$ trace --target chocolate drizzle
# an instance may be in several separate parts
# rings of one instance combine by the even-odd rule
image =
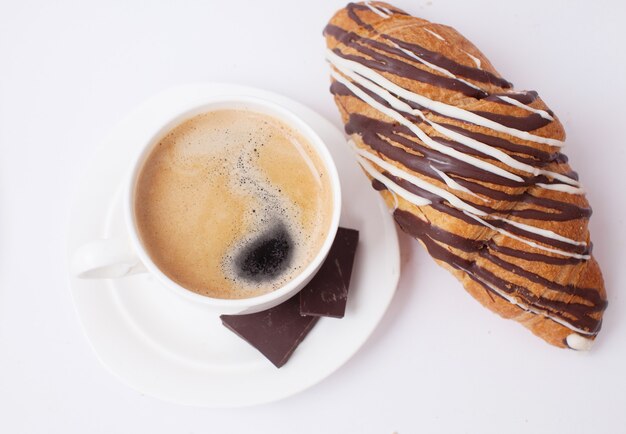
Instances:
[[[489,95],[484,91],[468,85],[462,81],[432,73],[399,59],[382,54],[384,52],[395,55],[411,62],[416,62],[403,51],[372,39],[362,38],[352,32],[347,32],[335,26],[328,24],[324,33],[331,36],[369,58],[343,53],[336,48],[335,52],[342,57],[351,60],[356,61],[374,69],[386,72],[390,72],[417,81],[461,92],[465,95],[481,99]]]
[[[358,134],[366,144],[391,160],[397,161],[407,168],[426,176],[433,178],[439,177],[433,168],[444,171],[450,175],[456,175],[455,180],[460,184],[479,194],[483,195],[495,200],[506,200],[514,203],[523,202],[551,210],[524,209],[512,210],[512,215],[546,221],[565,221],[587,217],[591,216],[591,210],[587,208],[581,208],[573,204],[548,198],[536,197],[526,191],[517,195],[504,192],[495,188],[490,188],[483,183],[492,184],[503,187],[519,187],[531,185],[536,181],[537,177],[529,179],[522,183],[513,181],[494,174],[488,173],[468,164],[436,151],[407,138],[406,135],[410,134],[405,127],[370,118],[359,114],[351,114],[345,127],[347,135]],[[488,212],[494,212],[491,208],[478,204],[472,205]],[[340,91],[348,88],[339,88],[335,83],[332,90]],[[410,153],[401,147],[405,147],[418,153]]]
[[[468,130],[458,126],[446,123],[439,123],[444,127],[465,136],[494,147],[515,154],[523,154],[533,158],[537,166],[541,167],[553,162],[557,162],[561,158],[567,158],[559,152],[547,152],[530,146],[513,143],[513,142],[497,137]]]
[[[599,297],[597,290],[590,288],[582,288],[571,285],[560,285],[528,271],[493,254],[489,244],[467,239],[431,225],[406,211],[395,209],[394,218],[401,228],[424,243],[430,255],[454,268],[465,272],[488,291],[500,296],[500,291],[520,299],[521,303],[545,314],[549,314],[561,320],[589,333],[596,333],[600,330],[601,321],[595,317],[606,308],[607,302]],[[560,294],[569,296],[564,300],[536,295],[525,287],[503,279],[475,261],[465,259],[442,246],[444,244],[466,252],[479,252],[479,256],[497,267],[541,285]],[[573,301],[575,297],[585,301],[584,303]]]
[[[489,83],[504,88],[512,88],[512,83],[485,70],[473,67],[466,66],[447,58],[439,53],[434,52],[414,43],[410,43],[383,34],[383,38],[392,42],[403,48],[412,52],[416,55],[430,63],[450,71],[454,75],[469,79],[483,83]]]
[[[523,104],[532,104],[537,98],[539,94],[535,91],[526,91],[524,92],[496,93],[490,95],[490,96],[484,99],[487,101],[491,101],[509,105],[511,104],[501,99],[500,97],[504,96],[518,101]],[[550,110],[549,112],[552,116],[553,113]]]
[[[345,7],[349,17],[360,27],[362,27],[372,32],[375,32],[374,27],[371,25],[366,23],[362,20],[360,18],[356,12],[356,10],[370,10],[364,5],[352,3],[350,3]]]
[[[536,113],[533,113],[525,117],[512,116],[493,113],[482,111],[471,111],[474,113],[485,118],[492,120],[502,125],[524,131],[532,131],[545,126],[552,122],[550,120],[545,118]]]
[[[369,10],[366,6],[351,3],[346,6],[347,14],[358,26],[366,29],[374,34],[403,48],[414,53],[417,56],[430,63],[450,71],[454,75],[473,80],[482,83],[489,83],[506,89],[513,86],[510,82],[485,70],[460,64],[436,52],[431,51],[421,46],[414,43],[410,43],[387,35],[378,33],[371,25],[364,22],[357,14],[355,10]],[[346,45],[358,49],[356,43],[375,45],[378,48],[390,53],[392,53],[414,62],[412,58],[402,51],[388,45],[382,44],[372,39],[363,37],[352,32],[348,32],[335,25],[329,24],[324,29],[324,35],[329,35]],[[485,94],[481,93],[484,98],[488,96]]]
[[[360,63],[373,69],[385,72],[390,72],[404,77],[413,80],[444,88],[461,92],[465,95],[477,98],[488,95],[483,91],[479,90],[464,83],[456,79],[446,77],[431,73],[405,62],[392,57],[386,56],[361,45],[359,51],[368,56],[372,56],[372,59],[351,54],[347,54],[335,49],[335,53],[346,59]]]

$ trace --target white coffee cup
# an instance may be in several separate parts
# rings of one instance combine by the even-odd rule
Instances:
[[[139,273],[149,273],[154,276],[160,284],[190,301],[204,305],[216,312],[232,314],[252,313],[270,308],[292,297],[309,282],[319,269],[327,256],[337,231],[341,209],[341,191],[339,177],[333,160],[323,141],[310,126],[289,110],[275,103],[254,97],[236,96],[215,96],[192,104],[181,110],[155,132],[139,147],[139,151],[131,161],[128,176],[123,180],[124,186],[123,211],[128,237],[95,240],[80,247],[75,251],[72,259],[71,270],[75,277],[93,279],[116,279]],[[214,298],[199,294],[185,288],[172,280],[161,271],[151,259],[139,237],[134,211],[134,201],[135,187],[140,170],[153,147],[171,130],[185,121],[199,114],[221,109],[236,109],[252,111],[272,116],[282,121],[305,137],[321,159],[329,176],[332,193],[332,212],[329,231],[317,254],[301,273],[276,290],[259,296],[241,299],[226,299]]]

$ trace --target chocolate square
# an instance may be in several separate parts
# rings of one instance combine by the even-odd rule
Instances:
[[[358,243],[359,233],[355,230],[340,227],[327,257],[320,269],[310,282],[300,293],[300,311],[301,315],[324,316],[339,318],[344,316],[354,260]]]
[[[258,350],[278,368],[286,363],[296,348],[306,336],[316,323],[319,318],[314,316],[300,316],[300,299],[297,295],[275,307],[258,313],[239,315],[220,315],[223,324]]]

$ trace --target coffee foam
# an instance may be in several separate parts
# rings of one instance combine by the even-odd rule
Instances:
[[[332,212],[332,195],[328,178],[322,162],[307,141],[296,132],[275,118],[254,112],[238,110],[220,110],[197,116],[174,129],[155,147],[144,164],[137,183],[135,209],[141,239],[156,265],[173,280],[194,292],[218,298],[246,298],[275,290],[299,274],[316,255],[327,234]],[[252,269],[265,271],[255,276],[241,270],[245,262]],[[250,258],[262,257],[266,268],[250,263]],[[257,254],[268,248],[276,250],[275,255],[267,257]],[[270,259],[282,258],[283,262],[273,269]],[[275,249],[285,247],[289,250],[284,254]]]

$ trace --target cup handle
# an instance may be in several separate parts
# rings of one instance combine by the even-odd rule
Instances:
[[[84,279],[97,279],[118,278],[140,273],[145,273],[147,270],[134,252],[132,247],[127,239],[121,238],[111,238],[93,241],[79,247],[75,252],[72,259],[71,268],[72,274],[76,277]]]

